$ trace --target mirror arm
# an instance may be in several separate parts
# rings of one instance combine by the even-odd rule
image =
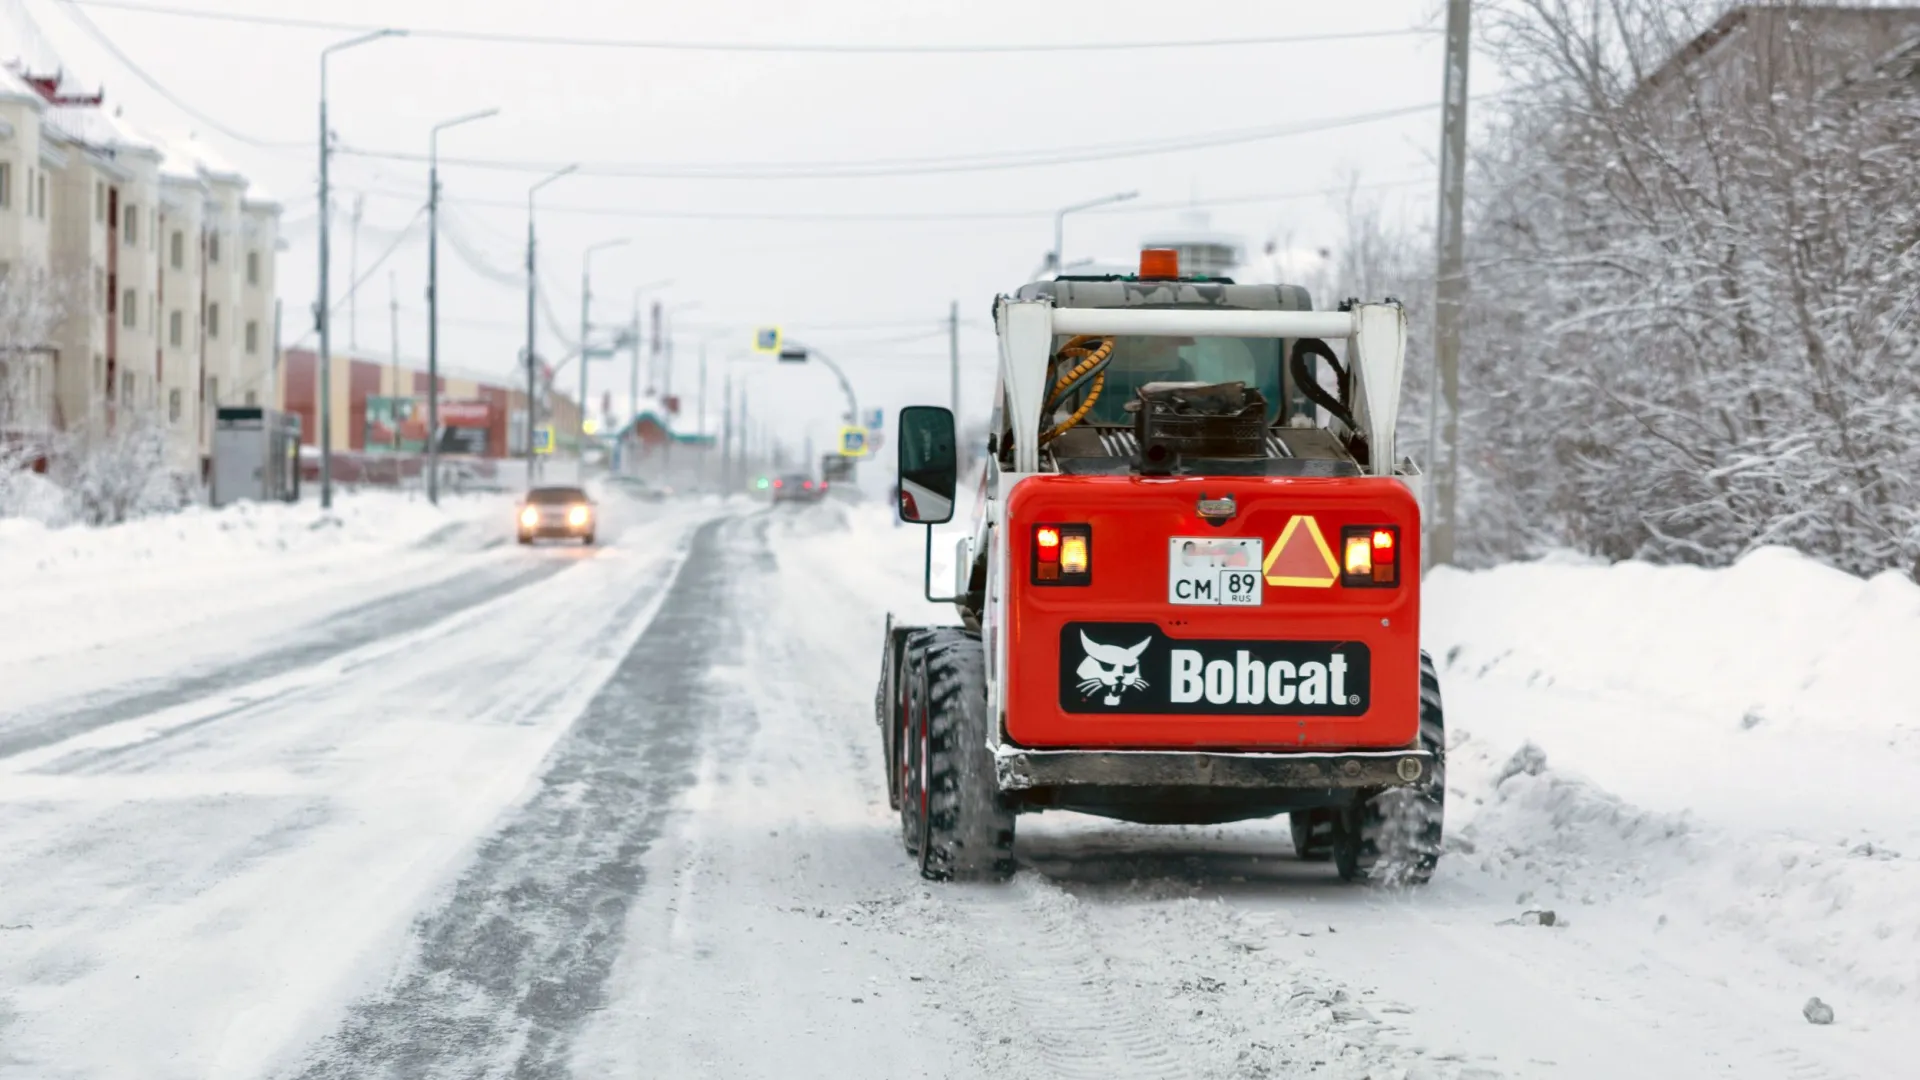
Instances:
[[[937,597],[932,594],[930,581],[931,565],[931,545],[933,526],[930,524],[925,527],[925,553],[923,559],[923,596],[928,602],[937,603],[953,603],[959,600],[960,596]]]

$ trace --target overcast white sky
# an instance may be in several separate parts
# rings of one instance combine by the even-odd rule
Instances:
[[[991,298],[1024,282],[1051,243],[1051,207],[1136,188],[1141,208],[1069,218],[1066,258],[1129,255],[1143,233],[1175,223],[1170,203],[1269,195],[1276,201],[1211,206],[1212,224],[1258,246],[1271,237],[1311,246],[1334,239],[1327,197],[1277,198],[1331,187],[1351,172],[1370,182],[1427,178],[1438,142],[1438,110],[1316,133],[1169,154],[1029,168],[851,179],[653,179],[574,175],[541,192],[540,273],[566,326],[578,324],[582,249],[602,239],[629,237],[632,244],[594,256],[595,319],[626,320],[636,286],[669,277],[668,304],[698,304],[680,316],[676,391],[696,393],[698,337],[709,335],[709,408],[717,412],[726,357],[743,357],[751,326],[772,322],[840,359],[866,407],[946,401],[945,312],[959,300],[966,404],[978,409],[992,384]],[[1433,34],[1334,42],[1094,53],[930,56],[629,51],[389,39],[336,55],[330,66],[331,122],[345,146],[424,153],[432,123],[493,105],[502,115],[442,135],[442,156],[631,164],[837,161],[1039,150],[1319,120],[1438,101],[1441,41]],[[1154,0],[922,3],[837,0],[638,4],[630,0],[163,0],[178,7],[353,22],[596,37],[823,43],[991,43],[1137,41],[1438,27],[1438,0],[1252,0],[1191,5]],[[284,201],[288,246],[278,266],[290,343],[304,334],[314,293],[317,52],[344,35],[86,7],[87,14],[128,57],[179,98],[236,131],[297,147],[260,148],[222,136],[164,100],[78,27],[63,0],[0,0],[5,54],[54,55],[147,129],[196,132]],[[442,235],[442,361],[456,368],[507,375],[525,334],[522,292],[472,270]],[[425,164],[336,156],[335,290],[346,288],[352,244],[347,219],[357,192],[367,192],[358,246],[364,269],[425,201]],[[539,174],[442,165],[447,221],[501,273],[514,274],[524,257],[526,188]],[[826,371],[740,360],[730,370],[753,381],[757,413],[783,412],[788,435],[830,439],[840,398]],[[394,252],[402,354],[425,355],[425,237]],[[691,212],[1036,212],[1029,218],[859,221],[719,220],[644,216]],[[386,267],[360,293],[357,329],[337,318],[334,342],[385,355],[390,340]],[[625,361],[593,365],[593,390],[628,391]],[[1427,216],[1434,190],[1427,182],[1392,191],[1410,215]],[[542,352],[562,351],[542,326]]]

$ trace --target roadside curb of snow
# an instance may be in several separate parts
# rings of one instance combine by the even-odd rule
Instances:
[[[1819,841],[1791,837],[1737,838],[1700,824],[1689,815],[1657,813],[1633,806],[1577,775],[1554,769],[1540,747],[1528,741],[1492,772],[1485,799],[1449,842],[1456,860],[1514,889],[1519,907],[1551,906],[1577,913],[1580,906],[1638,902],[1657,914],[1660,928],[1682,920],[1749,942],[1763,943],[1811,976],[1809,982],[1885,999],[1920,998],[1920,912],[1911,901],[1920,891],[1920,860],[1856,836]]]

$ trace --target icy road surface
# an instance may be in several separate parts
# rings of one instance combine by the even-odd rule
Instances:
[[[344,511],[332,542],[270,514],[235,549],[194,562],[199,537],[29,541],[40,568],[0,597],[0,1078],[660,1077],[1902,1077],[1920,1052],[1920,802],[1911,782],[1920,749],[1920,589],[1890,577],[1862,583],[1777,552],[1720,572],[1545,564],[1435,577],[1426,625],[1448,692],[1450,851],[1431,887],[1412,893],[1350,887],[1291,856],[1283,822],[1159,830],[1054,814],[1020,819],[1019,874],[1005,886],[931,886],[909,869],[884,795],[870,701],[884,613],[948,621],[917,598],[921,536],[870,507],[620,503],[610,496],[599,549],[505,545],[505,510],[481,500],[434,512],[389,509],[391,536]],[[90,621],[62,601],[61,579],[113,611]],[[1801,1018],[1813,995],[1835,1007],[1830,1027]],[[227,575],[235,596],[190,588]]]

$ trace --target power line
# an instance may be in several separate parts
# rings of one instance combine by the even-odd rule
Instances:
[[[1323,33],[1113,42],[1053,42],[998,44],[972,43],[801,43],[615,38],[511,33],[429,27],[394,27],[412,38],[461,42],[650,51],[769,54],[966,55],[1138,51],[1303,44],[1435,35],[1438,31],[1421,27]],[[65,5],[136,12],[151,15],[341,33],[368,32],[385,28],[373,24],[134,3],[123,0],[61,0]]]
[[[342,308],[372,276],[398,249],[401,245],[410,239],[414,230],[426,215],[427,207],[422,203],[408,223],[394,238],[367,269],[350,286],[338,299],[331,302],[328,308],[329,316]],[[298,348],[318,332],[311,328],[287,348]]]
[[[1120,159],[1254,142],[1355,126],[1436,110],[1437,102],[1294,123],[1220,131],[1152,140],[1088,145],[1033,151],[1007,151],[960,156],[829,162],[717,162],[667,164],[636,162],[579,163],[579,174],[624,178],[690,179],[833,179],[1000,170]],[[519,172],[551,172],[562,164],[548,161],[440,157],[440,164]],[[342,146],[335,152],[364,158],[425,163],[429,156],[415,152],[372,150]]]
[[[116,59],[132,74],[156,93],[182,111],[217,132],[238,142],[261,149],[278,150],[303,149],[309,144],[263,139],[232,128],[178,96],[140,66],[92,21],[90,17],[75,4],[67,2],[59,5],[71,21]],[[26,15],[24,5],[19,9]]]
[[[1052,208],[989,210],[861,211],[664,210],[633,207],[574,205],[561,203],[541,203],[540,212],[655,220],[675,220],[845,223],[862,222],[891,223],[921,221],[941,222],[1050,220],[1057,211]],[[1217,206],[1272,203],[1345,194],[1352,190],[1378,190],[1434,183],[1431,175],[1351,185],[1149,203],[1129,203],[1086,212],[1088,216],[1115,216]],[[442,197],[442,207],[523,209],[524,200]],[[423,194],[375,187],[351,188],[340,188],[392,200],[417,201]]]

